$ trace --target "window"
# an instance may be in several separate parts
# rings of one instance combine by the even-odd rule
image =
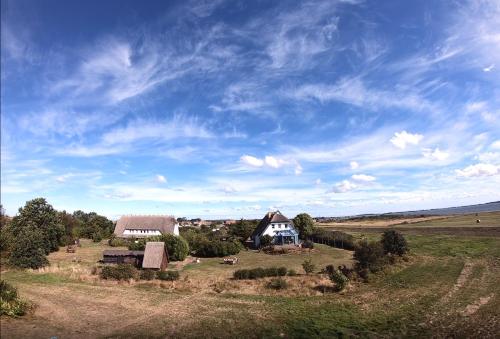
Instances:
[[[272,225],[272,229],[275,229],[275,225]]]
[[[278,223],[278,228],[282,229],[281,228],[281,226],[283,225],[279,224]]]

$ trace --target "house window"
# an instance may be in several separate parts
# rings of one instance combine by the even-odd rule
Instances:
[[[281,228],[281,226],[283,225],[279,224],[278,223],[278,228],[282,229]]]
[[[272,225],[272,229],[276,228],[275,227],[275,225]]]
[[[287,226],[289,225],[285,224],[285,228],[289,227]]]

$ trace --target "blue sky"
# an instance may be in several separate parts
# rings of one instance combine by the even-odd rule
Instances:
[[[500,200],[500,3],[496,1],[222,1],[15,1],[2,1],[1,35],[1,201],[11,216],[27,200],[43,195],[58,209],[95,211],[116,219],[120,214],[173,214],[177,216],[216,218],[261,217],[267,210],[278,208],[289,217],[303,211],[319,216],[393,211],[461,205]]]

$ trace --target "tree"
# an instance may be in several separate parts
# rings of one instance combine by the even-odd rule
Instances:
[[[13,241],[11,253],[9,259],[9,263],[14,266],[22,268],[29,268],[36,269],[44,266],[48,264],[48,261],[45,255],[44,240],[45,236],[41,230],[34,227],[27,227],[21,229],[19,233],[16,233],[16,236]]]
[[[71,214],[70,214],[65,211],[61,211],[63,212],[58,212],[58,217],[60,221],[64,228],[64,233],[65,233],[63,241],[64,244],[68,245],[73,243],[75,236],[76,231],[79,225],[79,221]]]
[[[356,267],[357,265],[358,270],[363,269],[368,269],[373,272],[377,271],[381,268],[383,264],[384,254],[384,250],[381,243],[373,241],[368,243],[366,240],[361,240],[358,244],[355,249],[353,257],[357,262]]]
[[[180,236],[176,236],[171,234],[165,234],[158,237],[160,241],[164,241],[170,261],[182,261],[186,258],[189,253],[189,246],[186,240]]]
[[[243,242],[250,237],[250,236],[255,229],[256,227],[256,223],[248,220],[241,219],[241,220],[237,222],[230,226],[229,231],[230,234],[238,239]]]
[[[262,247],[266,247],[272,244],[273,240],[273,236],[272,238],[271,236],[266,234],[267,235],[263,235],[265,236],[260,237],[260,246]]]
[[[93,239],[101,237],[110,237],[114,230],[114,223],[110,220],[105,217],[98,214],[94,212],[86,213],[80,210],[73,212],[73,217],[78,221],[77,232],[78,236],[85,238]]]
[[[314,230],[314,221],[309,214],[305,213],[301,213],[294,218],[293,221],[296,228],[299,232],[299,236],[301,239],[305,239],[309,237],[313,234]]]
[[[401,256],[408,252],[408,245],[406,240],[402,234],[394,230],[388,230],[383,233],[381,242],[383,246],[385,254],[392,254],[396,255]]]
[[[19,214],[15,217],[14,217],[10,226],[12,234],[16,235],[16,239],[24,231],[31,235],[35,234],[40,237],[41,244],[45,254],[49,254],[50,252],[57,251],[61,244],[64,233],[64,228],[60,221],[54,208],[43,198],[37,198],[30,201],[26,202],[25,206],[19,209]]]
[[[314,272],[315,266],[310,258],[308,258],[303,262],[302,266],[306,274],[309,274]]]

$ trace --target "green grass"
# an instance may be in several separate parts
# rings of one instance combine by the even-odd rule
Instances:
[[[7,280],[5,281],[26,284],[32,284],[55,285],[59,285],[65,283],[77,282],[76,280],[70,279],[63,275],[55,273],[38,273],[18,270],[8,271],[9,272],[2,273],[2,279]]]
[[[426,255],[440,257],[450,256],[453,257],[468,257],[472,258],[489,257],[500,257],[500,238],[494,237],[467,237],[445,236],[434,235],[432,236],[422,236],[416,235],[406,237],[409,243],[412,253],[416,255]]]

